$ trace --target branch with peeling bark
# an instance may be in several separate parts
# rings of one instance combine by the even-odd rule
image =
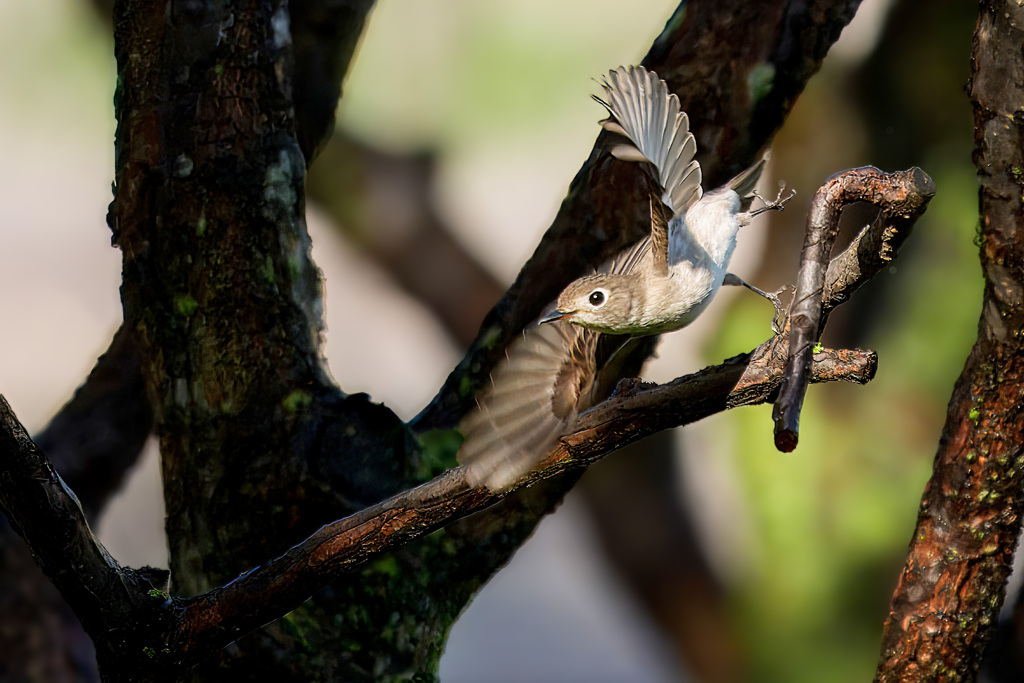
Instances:
[[[829,310],[846,300],[864,282],[863,269],[870,269],[873,274],[891,259],[935,194],[934,182],[917,167],[904,172],[887,174],[873,167],[863,167],[832,176],[816,193],[809,211],[798,280],[789,317],[791,326],[789,358],[781,391],[773,413],[776,447],[783,452],[790,452],[797,446],[800,409],[807,389],[809,372],[814,345],[819,337]],[[843,209],[854,202],[869,202],[880,207],[879,217],[854,240],[858,252],[847,251],[830,265],[829,259],[838,231],[839,217]]]
[[[135,680],[158,680],[176,675],[250,631],[286,614],[333,579],[383,554],[502,500],[515,490],[586,466],[631,442],[658,431],[684,425],[729,408],[768,402],[779,390],[788,360],[792,327],[788,318],[782,332],[747,354],[660,386],[625,379],[611,398],[582,415],[573,433],[565,435],[539,468],[510,491],[500,494],[467,485],[463,468],[455,468],[428,482],[324,527],[281,556],[242,575],[234,581],[193,598],[172,598],[146,573],[120,567],[95,539],[75,498],[25,432],[0,396],[0,456],[4,473],[0,480],[0,503],[37,555],[41,566],[84,620],[101,653],[137,661],[130,669]],[[821,299],[826,307],[834,306],[882,268],[902,240],[886,221],[875,221],[834,262],[836,276],[827,280]],[[809,381],[848,381],[864,384],[874,376],[876,361],[874,352],[854,350],[822,350],[812,356]],[[842,174],[849,188],[863,182],[928,188],[927,176],[916,169],[903,174],[866,174],[860,169]],[[839,210],[830,213],[829,221],[838,221]]]

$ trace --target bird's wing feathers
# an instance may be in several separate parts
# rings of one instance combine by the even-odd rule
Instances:
[[[485,485],[494,492],[505,491],[540,463],[561,437],[571,432],[579,414],[605,399],[612,392],[619,376],[632,358],[623,347],[638,343],[652,343],[651,339],[637,340],[627,336],[602,334],[564,322],[541,325],[532,324],[507,348],[506,357],[492,372],[490,385],[477,395],[477,407],[462,420],[460,427],[465,439],[457,455],[460,464],[467,466],[467,480],[471,486]]]
[[[656,339],[602,334],[564,322],[530,327],[506,349],[507,358],[492,371],[491,384],[479,393],[476,407],[459,424],[465,439],[457,455],[459,462],[467,467],[467,479],[472,486],[485,485],[494,492],[506,490],[541,462],[561,437],[571,431],[580,413],[608,396],[621,373],[640,370],[626,346],[656,343]],[[605,128],[628,138],[633,145],[622,144],[612,150],[616,157],[653,164],[663,194],[651,201],[651,234],[606,264],[599,271],[627,274],[651,267],[658,273],[667,274],[668,221],[663,204],[678,216],[702,197],[700,165],[694,160],[696,144],[678,100],[661,79],[641,67],[621,67],[610,72],[603,85],[608,101],[595,98],[608,109],[611,118],[603,123]],[[754,187],[745,188],[747,173],[735,179],[741,197]]]
[[[621,274],[627,274],[641,271],[648,267],[647,264],[654,246],[652,236],[648,235],[600,266],[596,272],[600,273]]]
[[[578,414],[577,403],[582,392],[589,391],[594,372],[593,347],[596,334],[564,322],[539,325],[534,324],[508,347],[506,359],[499,363],[491,375],[491,385],[479,393],[476,407],[462,421],[459,428],[466,437],[457,455],[460,464],[467,466],[467,479],[472,486],[485,485],[493,491],[504,491],[535,467],[561,437],[570,430]]]
[[[667,277],[669,273],[668,266],[669,237],[668,230],[668,220],[665,215],[664,205],[653,195],[650,199],[650,212],[652,252],[652,269],[654,274],[663,277]]]
[[[611,150],[617,157],[637,161],[649,161],[656,168],[659,182],[663,190],[662,200],[676,215],[701,198],[701,169],[694,159],[696,144],[689,127],[687,114],[681,112],[678,97],[669,92],[666,83],[643,67],[623,67],[610,71],[603,84],[607,100],[595,97],[609,112],[612,118],[602,124],[606,129],[626,136],[634,145],[619,145]]]

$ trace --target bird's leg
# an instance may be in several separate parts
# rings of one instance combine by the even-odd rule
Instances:
[[[625,361],[625,357],[632,351],[639,337],[628,336],[620,345],[616,347],[612,353],[602,365],[602,369],[611,367],[613,362],[621,363]],[[623,337],[615,337],[620,340]]]
[[[792,190],[784,198],[785,186],[784,183],[780,188],[776,199],[772,201],[765,200],[756,190],[752,192],[753,196],[760,200],[764,206],[749,212],[751,217],[754,217],[768,211],[775,210],[782,211],[785,207],[784,205],[795,196],[796,191]]]
[[[789,286],[784,286],[774,293],[768,293],[746,282],[737,276],[731,273],[727,273],[724,278],[723,285],[739,286],[743,286],[764,298],[772,302],[775,310],[771,325],[774,333],[778,335],[781,331],[781,325],[785,312],[780,298],[778,295],[786,290]]]

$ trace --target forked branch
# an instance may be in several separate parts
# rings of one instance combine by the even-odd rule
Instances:
[[[789,354],[783,385],[773,413],[776,448],[787,453],[797,446],[800,409],[807,389],[814,346],[821,333],[828,311],[846,300],[867,278],[877,272],[892,259],[935,193],[934,183],[926,173],[915,167],[903,172],[888,174],[873,167],[861,167],[832,176],[816,193],[809,211],[797,285],[789,317],[791,327]],[[876,221],[861,232],[846,251],[830,264],[829,259],[838,231],[840,216],[845,207],[856,202],[869,202],[881,208]]]

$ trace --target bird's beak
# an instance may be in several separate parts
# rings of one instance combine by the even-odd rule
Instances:
[[[539,324],[552,323],[570,317],[573,313],[564,313],[557,309],[554,309],[541,318],[538,322]]]

